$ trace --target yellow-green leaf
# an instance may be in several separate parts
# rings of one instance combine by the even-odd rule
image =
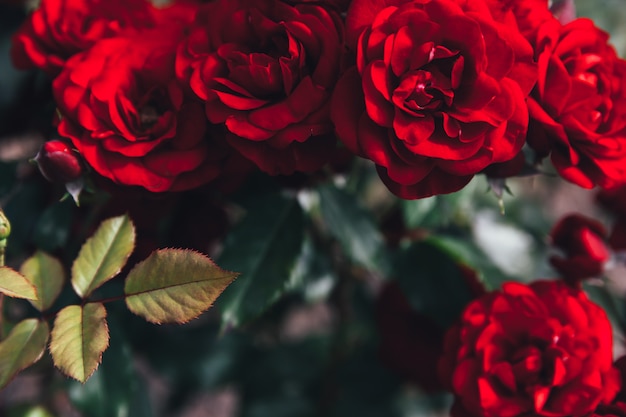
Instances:
[[[102,354],[108,346],[109,340],[109,333],[106,321],[106,311],[102,303],[89,303],[83,306],[73,305],[64,308],[57,314],[51,334],[50,351],[55,364],[63,373],[84,383],[93,373],[101,362]]]
[[[40,311],[44,311],[51,307],[61,292],[65,279],[65,274],[63,266],[59,260],[41,251],[37,251],[34,255],[26,260],[21,266],[20,271],[35,287],[38,296],[37,300],[30,300],[31,304]]]
[[[0,343],[0,388],[6,386],[13,378],[18,373],[40,359],[45,349],[49,334],[49,329],[46,322],[36,319],[28,319],[20,322],[14,327],[6,339]]]
[[[174,249],[163,249],[154,252],[145,260],[138,264],[129,272],[125,285],[126,303],[129,309],[134,313],[153,323],[184,323],[196,317],[209,308],[226,287],[235,279],[238,274],[222,270],[209,258],[192,250]]]
[[[79,296],[86,298],[94,290],[112,278],[120,272],[134,248],[135,240],[135,230],[129,216],[125,215],[108,219],[101,224],[93,236],[86,241],[72,267],[72,285]]]
[[[38,296],[35,286],[23,275],[8,267],[4,266],[0,268],[0,292],[10,297],[17,298],[21,298],[31,300],[37,300]]]

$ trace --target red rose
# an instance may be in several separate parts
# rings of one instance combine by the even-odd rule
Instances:
[[[590,301],[582,291],[570,287],[560,281],[541,281],[530,284],[506,283],[501,291],[494,292],[472,302],[465,310],[459,323],[447,333],[444,356],[440,364],[440,374],[456,395],[456,401],[453,416],[498,417],[531,416],[561,417],[580,417],[592,412],[601,403],[608,404],[620,388],[619,374],[612,365],[612,328],[604,310]]]
[[[554,19],[553,14],[549,8],[548,0],[486,0],[496,20],[501,21],[508,21],[509,24],[516,25],[521,33],[532,43],[535,38],[540,27],[546,22]],[[553,1],[553,7],[557,3]]]
[[[506,25],[494,19],[485,1],[425,0],[354,0],[346,16],[346,29],[349,46],[356,48],[357,66],[347,71],[336,86],[331,112],[339,137],[350,150],[377,163],[379,175],[392,192],[403,198],[418,198],[457,191],[466,185],[474,175],[492,164],[508,161],[515,157],[524,143],[528,120],[525,98],[534,84],[536,76],[531,47],[514,25]]]
[[[67,59],[77,53],[87,49],[99,40],[117,35],[121,32],[147,28],[155,25],[154,9],[148,0],[42,0],[38,9],[34,11],[14,36],[11,53],[14,64],[21,69],[40,68],[53,77],[58,75]]]
[[[201,104],[186,98],[174,75],[175,50],[179,40],[174,33],[158,30],[131,37],[121,37],[102,40],[88,50],[71,58],[53,84],[54,95],[62,116],[58,129],[60,134],[71,139],[74,145],[97,173],[119,184],[141,186],[152,192],[175,191],[193,188],[212,180],[219,174],[225,151],[206,137],[206,120]]]
[[[610,258],[610,251],[605,241],[608,232],[601,223],[593,219],[573,213],[560,220],[551,231],[552,245],[561,250],[566,257],[552,256],[550,262],[563,278],[567,282],[574,285],[580,285],[580,279],[599,276],[604,271],[604,265]]]
[[[328,113],[330,95],[337,79],[342,49],[342,31],[339,16],[319,5],[305,4],[290,6],[278,0],[218,0],[206,5],[204,12],[198,15],[197,24],[184,44],[180,47],[177,59],[177,73],[206,104],[206,114],[211,123],[224,123],[229,132],[228,142],[267,173],[274,174],[289,174],[295,171],[314,171],[327,161],[335,145],[333,130]]]
[[[604,188],[614,187],[626,182],[626,85],[623,81],[626,76],[626,61],[618,58],[614,49],[607,43],[609,35],[595,27],[592,21],[587,19],[577,19],[564,26],[555,20],[543,25],[537,36],[536,50],[539,68],[539,80],[528,103],[533,134],[529,134],[528,142],[541,155],[551,154],[551,159],[556,169],[566,179],[586,189],[598,185]]]

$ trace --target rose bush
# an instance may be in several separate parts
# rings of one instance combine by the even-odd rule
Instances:
[[[296,171],[313,171],[327,162],[335,146],[335,140],[328,112],[330,95],[338,77],[342,47],[342,25],[337,13],[322,6],[304,3],[292,6],[277,0],[219,0],[209,4],[200,12],[187,40],[180,46],[176,64],[178,76],[187,82],[195,94],[205,102],[206,116],[212,123],[224,124],[229,132],[227,138],[230,144],[264,171],[273,174],[290,174]]]
[[[608,34],[598,29],[590,19],[577,19],[564,26],[555,19],[542,25],[535,42],[535,47],[539,70],[538,82],[528,102],[531,119],[528,142],[542,157],[550,154],[553,164],[562,177],[584,188],[591,188],[598,185],[604,188],[615,187],[626,182],[626,88],[622,81],[626,76],[626,62],[618,57],[613,47],[608,44]]]
[[[517,155],[525,141],[528,119],[525,99],[536,79],[532,48],[515,26],[495,20],[485,1],[464,2],[448,0],[436,1],[412,1],[354,0],[345,19],[348,43],[356,52],[356,66],[346,71],[335,90],[332,112],[338,135],[344,144],[355,153],[372,160],[377,164],[379,175],[392,192],[403,198],[418,198],[456,191],[466,185],[472,177],[492,164],[509,161]]]
[[[174,72],[175,51],[180,38],[175,31],[158,30],[134,36],[103,39],[90,49],[71,58],[53,84],[54,94],[62,116],[58,129],[61,135],[68,138],[97,173],[122,185],[139,186],[153,192],[174,191],[194,188],[215,178],[221,173],[223,161],[229,156],[227,147],[219,143],[220,135],[207,136],[206,120],[201,103],[186,97],[182,87],[178,85]]]
[[[440,374],[456,395],[456,402],[453,411],[454,416],[497,417],[527,416],[574,417],[584,416],[594,411],[598,405],[610,403],[620,388],[619,372],[612,365],[612,332],[610,323],[603,309],[591,302],[581,290],[571,288],[561,281],[538,281],[527,285],[516,283],[506,283],[502,290],[486,295],[467,306],[458,324],[449,331],[446,337],[444,356],[440,363]]]
[[[603,272],[605,263],[609,260],[611,253],[606,241],[607,232],[604,226],[596,220],[577,214],[573,214],[565,217],[556,224],[550,233],[553,246],[562,251],[564,256],[552,256],[549,261],[552,265],[567,282],[573,285],[580,285],[580,280],[591,277],[597,277]]]

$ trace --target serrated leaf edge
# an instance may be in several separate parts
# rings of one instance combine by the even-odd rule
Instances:
[[[108,313],[105,308],[104,326],[107,336],[107,343],[103,350],[99,353],[97,363],[93,370],[87,376],[83,366],[83,373],[86,378],[82,381],[72,375],[70,375],[61,367],[57,364],[54,358],[55,357],[52,351],[52,334],[55,328],[54,324],[49,336],[48,350],[53,360],[54,366],[65,375],[83,384],[87,382],[99,367],[102,361],[103,354],[108,348],[110,344],[110,334],[108,324],[106,320]],[[85,306],[89,304],[100,304],[104,307],[104,303],[95,302],[91,303],[87,303],[83,305],[77,305],[81,307],[81,353],[84,353],[84,336],[82,323],[85,321],[82,319]],[[71,304],[63,308],[72,306]],[[84,354],[81,356],[84,358]],[[83,360],[83,364],[84,366],[84,359]]]
[[[108,218],[102,221],[94,233],[88,237],[81,247],[78,255],[72,265],[70,272],[70,281],[73,288],[77,295],[84,299],[88,297],[98,288],[119,274],[127,263],[129,259],[136,247],[136,227],[127,212],[125,214]],[[133,240],[131,249],[128,254],[124,259],[120,268],[115,272],[106,280],[93,288],[90,285],[87,292],[81,296],[74,284],[74,266],[76,262],[81,256],[83,249],[93,238],[100,229],[100,228],[104,222],[122,217],[125,217],[127,218],[133,232]],[[97,271],[100,270],[102,263],[99,264]]]
[[[214,305],[215,301],[205,309],[201,311],[196,315],[185,320],[170,322],[163,322],[156,320],[151,320],[148,317],[138,314],[129,307],[126,301],[126,299],[130,297],[148,293],[190,284],[207,281],[206,279],[202,281],[192,281],[181,284],[171,285],[154,289],[139,292],[129,293],[126,292],[126,288],[124,288],[125,302],[128,309],[134,314],[142,318],[150,323],[159,325],[164,324],[172,324],[170,323],[185,324],[196,319]],[[207,259],[223,272],[229,275],[232,275],[232,280],[227,286],[231,284],[241,275],[239,272],[229,271],[222,268],[209,256],[195,249],[165,247],[167,248],[160,248],[152,252],[143,260],[134,265],[129,274],[141,264],[145,263],[154,253],[170,250],[194,253]]]
[[[33,283],[25,276],[20,272],[10,267],[6,266],[0,266],[0,270],[4,269],[9,270],[15,273],[20,276],[30,285],[34,292],[36,298],[30,298],[19,296],[12,292],[8,292],[3,289],[3,287],[0,287],[0,293],[11,298],[17,298],[21,299],[37,301],[38,299],[38,293],[37,289]]]
[[[16,369],[12,376],[7,380],[5,384],[0,385],[0,390],[4,389],[4,388],[16,378],[19,373],[38,362],[42,357],[46,349],[46,346],[50,338],[50,329],[49,325],[45,321],[32,318],[30,319],[26,319],[22,321],[31,320],[37,320],[39,325],[44,324],[47,329],[47,338],[45,342],[43,348],[39,354],[29,365],[25,366],[20,369]],[[32,331],[28,339],[30,341],[33,333]],[[2,343],[7,339],[5,338],[1,343]]]

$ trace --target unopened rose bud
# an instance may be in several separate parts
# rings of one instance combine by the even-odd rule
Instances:
[[[0,248],[2,245],[1,241],[5,240],[9,237],[11,230],[10,224],[7,218],[2,210],[0,208]]]
[[[550,233],[553,246],[561,251],[563,256],[550,256],[550,262],[566,282],[576,287],[580,287],[580,282],[585,279],[600,276],[604,270],[605,264],[611,256],[610,249],[606,241],[607,237],[607,231],[601,223],[591,218],[577,214],[570,214],[563,218],[555,225]]]
[[[83,166],[77,153],[72,150],[65,141],[57,140],[51,140],[43,144],[40,150],[34,159],[37,163],[41,173],[49,181],[55,183],[61,183],[65,184],[79,179],[83,173]]]

